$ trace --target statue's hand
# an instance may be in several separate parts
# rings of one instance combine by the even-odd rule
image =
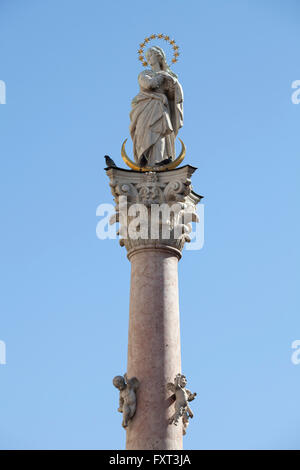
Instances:
[[[154,89],[159,87],[162,83],[163,82],[163,78],[160,74],[156,74],[154,78],[152,80],[152,88],[154,88]]]
[[[175,84],[177,80],[176,79],[176,78],[171,75],[171,74],[166,71],[161,71],[158,73],[173,84]]]
[[[188,401],[193,401],[195,398],[197,394],[198,393],[190,393],[188,397]]]

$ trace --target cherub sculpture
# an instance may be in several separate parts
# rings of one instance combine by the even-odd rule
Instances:
[[[120,391],[119,400],[119,406],[118,411],[123,413],[123,418],[122,425],[125,429],[127,427],[129,422],[133,417],[136,411],[136,392],[139,386],[139,382],[137,378],[133,377],[130,379],[127,378],[127,374],[125,372],[124,376],[115,376],[113,380],[113,385]]]
[[[167,389],[172,392],[173,392],[175,401],[175,412],[169,420],[169,424],[177,425],[181,416],[182,417],[183,429],[183,435],[185,435],[187,426],[189,422],[189,418],[193,418],[193,414],[187,402],[193,401],[197,393],[192,393],[186,388],[187,380],[185,376],[181,374],[177,374],[174,380],[174,383],[167,383]]]

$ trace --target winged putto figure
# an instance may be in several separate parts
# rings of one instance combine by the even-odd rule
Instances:
[[[175,412],[169,420],[169,424],[173,424],[177,426],[180,418],[182,417],[183,429],[183,435],[185,435],[187,426],[189,422],[189,418],[193,418],[193,414],[190,408],[188,403],[193,400],[197,394],[192,392],[185,388],[187,383],[187,380],[185,376],[179,373],[175,376],[174,383],[168,383],[166,388],[174,394],[175,402]]]
[[[122,425],[125,429],[128,426],[129,422],[133,417],[136,411],[136,405],[137,401],[136,396],[136,392],[139,386],[139,380],[135,377],[128,379],[126,372],[123,376],[115,376],[113,380],[113,385],[120,391],[119,400],[119,406],[118,411],[123,413],[123,418]]]

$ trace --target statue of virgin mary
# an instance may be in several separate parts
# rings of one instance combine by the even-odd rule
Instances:
[[[130,115],[130,132],[133,143],[133,149],[135,161],[142,167],[152,167],[169,163],[175,159],[175,139],[179,130],[183,124],[183,93],[182,88],[175,75],[167,65],[165,53],[160,47],[155,46],[148,49],[146,53],[146,59],[151,68],[143,71],[139,74],[138,79],[140,90],[139,94],[132,100],[132,109]]]

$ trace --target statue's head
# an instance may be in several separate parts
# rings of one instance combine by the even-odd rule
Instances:
[[[151,47],[147,50],[145,55],[147,60],[150,66],[153,66],[156,62],[160,62],[159,63],[161,70],[166,70],[167,63],[166,62],[166,57],[164,52],[161,48],[157,46],[152,46],[154,47]]]
[[[175,378],[175,384],[176,384],[182,388],[184,388],[186,386],[187,382],[186,376],[185,376],[181,374],[177,374],[177,376]]]
[[[120,391],[125,389],[126,385],[124,378],[125,377],[119,376],[115,376],[113,380],[113,385],[120,390]]]
[[[187,384],[187,381],[186,376],[182,375],[181,374],[180,381],[180,385],[183,389]]]
[[[177,78],[177,76],[169,67],[166,60],[166,56],[165,53],[162,48],[161,48],[157,46],[153,46],[146,50],[145,56],[148,63],[152,68],[154,67],[157,62],[159,65],[160,69],[166,71],[176,78]]]
[[[178,387],[184,388],[186,386],[187,382],[186,376],[182,375],[183,374],[178,373],[175,378],[174,381],[175,386]]]

